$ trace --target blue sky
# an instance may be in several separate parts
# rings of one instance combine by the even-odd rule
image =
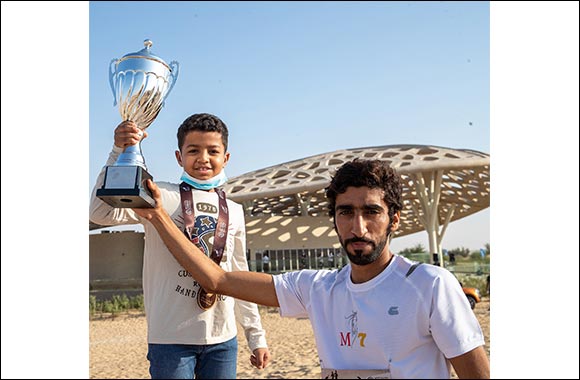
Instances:
[[[90,133],[90,172],[88,193],[110,150],[114,128],[121,120],[109,84],[108,75],[110,61],[143,48],[143,39],[153,40],[152,52],[167,62],[179,61],[180,69],[176,83],[158,117],[148,129],[149,137],[142,144],[143,153],[150,173],[158,180],[178,182],[181,171],[174,158],[177,126],[190,114],[204,112],[212,113],[223,119],[229,127],[231,159],[225,172],[231,177],[261,168],[340,149],[395,144],[424,144],[490,152],[489,49],[489,2],[359,2],[90,2]],[[452,248],[463,246],[477,250],[489,241],[489,209],[449,225],[445,247]],[[394,240],[394,251],[419,243],[428,248],[426,232]]]
[[[224,22],[229,11],[208,13],[214,17],[182,38],[178,16],[168,24],[160,12],[144,21],[142,13],[154,3],[136,2],[140,9],[111,11],[101,32],[108,39],[94,52],[91,11],[89,2],[1,2],[2,111],[1,116],[1,226],[2,378],[89,378],[87,287],[89,275],[88,194],[98,167],[104,163],[119,116],[113,106],[106,72],[111,59],[141,48],[144,37],[154,39],[154,52],[167,60],[181,61],[182,75],[143,148],[149,165],[168,165],[151,170],[156,177],[171,176],[175,128],[186,115],[199,110],[213,112],[224,118],[232,132],[232,164],[227,175],[234,176],[263,166],[345,147],[368,146],[414,141],[491,152],[492,193],[488,224],[494,253],[491,263],[494,282],[491,364],[492,378],[578,378],[578,297],[555,297],[561,290],[578,288],[579,204],[579,2],[492,2],[490,8],[490,104],[488,113],[468,97],[481,95],[463,88],[452,80],[457,74],[474,81],[484,79],[485,73],[468,78],[464,70],[479,64],[481,51],[475,42],[441,49],[445,54],[413,52],[414,45],[429,50],[450,20],[425,33],[420,30],[432,20],[425,9],[406,21],[401,14],[388,25],[406,29],[406,35],[382,34],[394,44],[401,39],[415,37],[415,45],[409,41],[387,58],[377,56],[386,49],[348,50],[335,40],[351,35],[327,30],[336,25],[374,47],[381,41],[357,33],[383,23],[364,23],[357,29],[349,25],[363,17],[351,9],[342,25],[328,20],[346,4],[318,13],[309,10],[310,19],[326,31],[325,38],[312,36],[281,49],[275,32],[247,34],[255,38],[233,45],[228,41],[251,32],[255,25],[284,26],[288,37],[308,30],[304,22],[287,25],[283,18],[252,17],[232,31]],[[325,53],[325,64],[313,79],[325,85],[315,86],[305,79],[318,51]],[[26,354],[31,342],[49,342],[51,348],[36,356],[32,367]],[[461,49],[473,54],[457,54],[457,71],[447,72],[436,64]],[[294,65],[263,68],[276,87],[250,70],[255,66],[289,61]],[[408,9],[443,7],[454,2],[407,4]],[[272,39],[266,54],[251,48],[260,39]],[[449,111],[446,91],[457,91],[455,113]],[[360,72],[340,63],[348,60],[367,63]],[[317,42],[310,56],[299,62],[295,55]],[[467,31],[448,34],[451,42],[471,38]],[[433,78],[447,84],[426,90],[421,84]],[[452,19],[475,29],[474,21],[464,16]],[[165,39],[153,35],[153,28],[172,31]],[[377,66],[391,64],[384,77],[379,76]],[[360,3],[375,8],[368,17],[378,18],[377,4]],[[311,140],[301,139],[299,133],[314,135]],[[394,67],[409,75],[393,75]],[[411,66],[422,63],[428,72]],[[412,28],[404,28],[414,20],[419,24]],[[180,47],[168,47],[181,38]],[[284,95],[274,90],[284,85]],[[104,125],[94,125],[96,115]],[[540,352],[541,360],[530,363]]]

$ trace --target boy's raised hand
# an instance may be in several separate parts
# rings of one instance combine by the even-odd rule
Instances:
[[[128,120],[120,123],[117,127],[114,132],[114,142],[115,146],[125,149],[127,146],[134,145],[138,144],[140,141],[148,136],[148,134],[145,130],[141,130],[134,122]]]

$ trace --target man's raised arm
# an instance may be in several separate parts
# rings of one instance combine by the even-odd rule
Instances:
[[[167,212],[162,206],[159,188],[153,181],[148,180],[147,184],[156,202],[155,208],[137,208],[133,209],[137,214],[151,222],[169,250],[177,260],[207,292],[225,295],[267,306],[279,307],[278,301],[272,276],[268,274],[246,271],[226,272],[208,257],[197,247],[189,241],[183,232],[179,230]]]

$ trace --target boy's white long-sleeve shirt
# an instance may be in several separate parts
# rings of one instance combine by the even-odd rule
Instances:
[[[92,222],[107,226],[141,223],[144,227],[145,237],[143,272],[143,290],[148,329],[148,342],[160,344],[214,344],[227,341],[237,335],[236,319],[242,326],[251,351],[257,348],[267,347],[265,333],[261,325],[260,315],[256,304],[235,299],[228,296],[218,296],[218,301],[211,309],[204,311],[198,307],[196,299],[200,286],[177,261],[165,245],[152,224],[141,218],[129,208],[114,208],[95,196],[96,190],[102,186],[105,173],[104,167],[97,179],[91,195],[89,218]],[[228,235],[220,267],[227,271],[247,271],[245,224],[244,215],[242,206],[228,199],[229,217]],[[198,235],[206,253],[211,252],[215,227],[218,216],[218,198],[216,193],[197,190],[193,190],[194,206]],[[183,221],[178,183],[156,182],[161,192],[162,204],[179,228],[183,231]],[[114,146],[105,165],[113,165],[122,149]]]

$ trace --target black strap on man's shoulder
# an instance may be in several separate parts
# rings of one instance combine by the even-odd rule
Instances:
[[[406,278],[410,276],[413,272],[419,265],[424,264],[420,262],[419,262],[417,263],[416,263],[411,266],[406,274]]]

